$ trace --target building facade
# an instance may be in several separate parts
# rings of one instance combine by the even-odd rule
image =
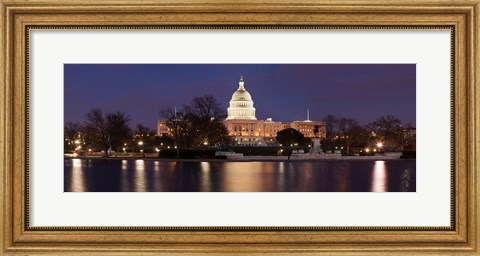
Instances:
[[[239,146],[277,146],[278,144],[275,139],[277,132],[287,128],[293,128],[299,131],[306,137],[325,137],[326,131],[324,122],[320,121],[315,121],[309,120],[309,116],[307,113],[307,120],[301,121],[294,121],[287,123],[273,121],[271,117],[264,120],[257,120],[256,115],[256,111],[252,97],[245,87],[245,83],[242,76],[240,79],[238,89],[233,93],[227,109],[227,118],[223,121],[232,140],[232,144]],[[170,134],[170,130],[167,126],[165,121],[159,120],[157,123],[157,135]]]

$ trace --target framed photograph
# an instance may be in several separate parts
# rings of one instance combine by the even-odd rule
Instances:
[[[88,255],[253,254],[384,255],[478,254],[478,163],[476,159],[479,143],[478,1],[421,1],[398,3],[387,1],[302,1],[248,2],[208,1],[202,4],[190,1],[33,1],[0,2],[2,11],[0,127],[1,197],[1,255],[66,255],[75,253]]]

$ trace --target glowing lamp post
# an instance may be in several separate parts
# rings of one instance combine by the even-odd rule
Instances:
[[[140,151],[142,152],[142,156],[144,159],[145,155],[143,144],[143,141],[139,141],[138,144],[141,148],[141,150]]]
[[[378,142],[376,145],[377,148],[379,152],[382,150],[383,146],[384,146],[382,142]]]

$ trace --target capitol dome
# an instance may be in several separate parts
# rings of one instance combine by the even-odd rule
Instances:
[[[256,120],[255,113],[255,109],[253,106],[253,101],[250,94],[244,87],[243,75],[241,76],[238,89],[233,94],[230,102],[230,106],[227,110],[228,114],[227,120]]]

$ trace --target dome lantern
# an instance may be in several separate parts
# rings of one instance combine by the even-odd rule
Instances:
[[[238,90],[245,90],[244,86],[243,75],[240,76],[239,86]]]

